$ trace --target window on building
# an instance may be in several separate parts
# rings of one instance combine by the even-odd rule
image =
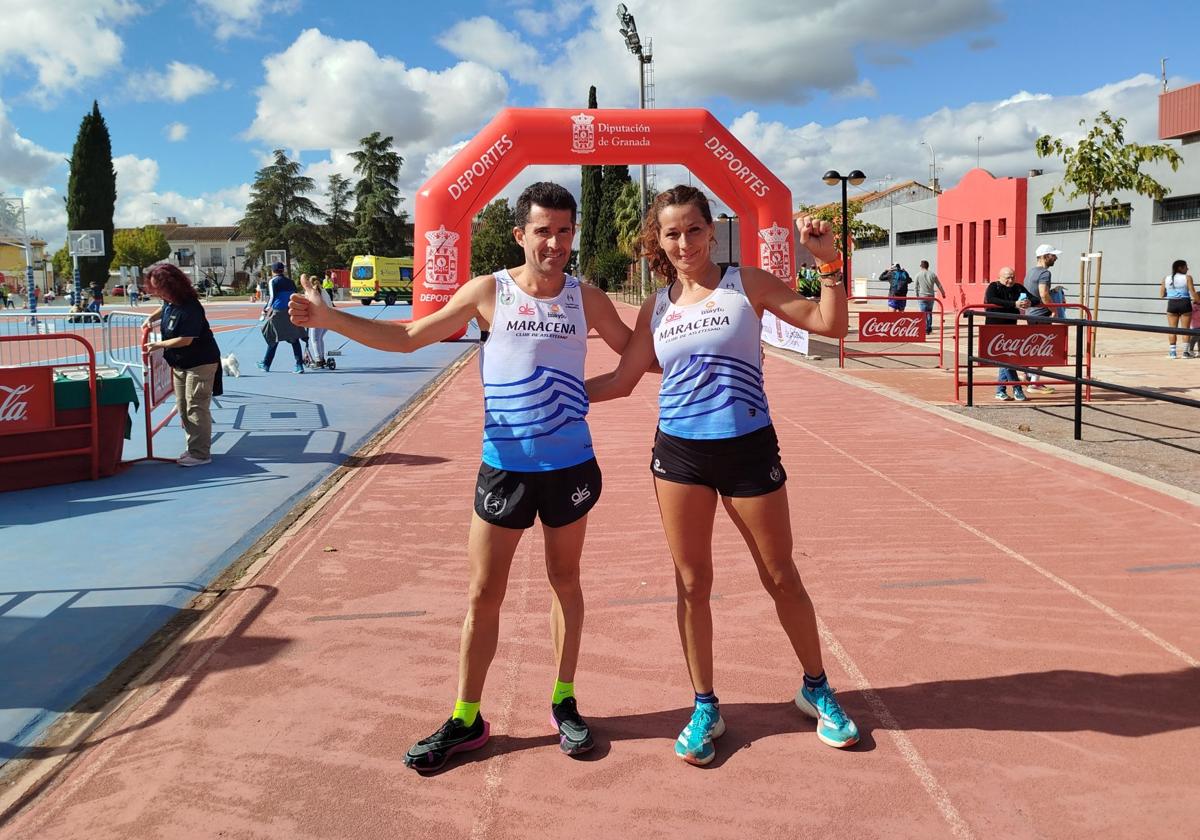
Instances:
[[[937,241],[937,228],[924,229],[898,232],[896,244],[899,246],[933,243]]]
[[[1038,234],[1048,234],[1072,231],[1087,230],[1089,217],[1088,209],[1081,210],[1051,213],[1044,213],[1037,216],[1036,227]],[[1120,206],[1116,214],[1103,218],[1097,218],[1096,228],[1130,226],[1131,207],[1128,203]]]
[[[950,225],[943,225],[943,241],[950,241]]]
[[[875,248],[888,246],[890,239],[890,232],[884,229],[880,234],[873,236],[865,236],[855,239],[854,244],[857,249],[864,249]]]
[[[245,257],[246,251],[245,246],[239,246],[235,248],[235,255],[239,258]]]
[[[210,247],[209,265],[214,266],[219,266],[223,265],[223,255],[222,248],[218,247]]]
[[[968,258],[968,279],[971,284],[977,282],[977,264],[976,260],[977,252],[977,223],[973,221],[969,223]]]
[[[1189,195],[1162,199],[1155,203],[1155,222],[1168,222],[1194,220],[1200,220],[1200,195]]]
[[[983,223],[983,232],[982,249],[983,253],[981,275],[982,279],[987,282],[991,277],[991,249],[992,227],[991,220],[985,220]]]
[[[1005,237],[1007,234],[1007,218],[999,218],[997,221],[997,237]]]

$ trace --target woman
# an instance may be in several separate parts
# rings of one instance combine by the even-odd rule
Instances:
[[[260,329],[268,346],[263,360],[257,364],[259,369],[269,372],[279,342],[288,342],[292,347],[295,361],[294,372],[302,375],[304,371],[303,354],[301,346],[302,331],[290,321],[287,311],[288,303],[291,297],[297,290],[292,280],[284,274],[284,263],[275,263],[272,267],[273,275],[268,284],[268,298],[263,309],[264,319]]]
[[[324,328],[313,328],[311,332],[317,356],[316,361],[317,367],[324,368],[328,366],[325,354],[324,340],[328,330]],[[332,273],[327,273],[321,285],[322,295],[328,297],[330,307],[336,307],[334,300],[334,291],[335,285],[333,280]],[[307,288],[304,279],[306,275],[302,275],[302,288]],[[316,281],[315,274],[311,279],[314,285]]]
[[[1199,301],[1192,276],[1188,273],[1188,266],[1186,260],[1177,260],[1172,264],[1171,273],[1163,278],[1160,288],[1160,298],[1167,298],[1167,323],[1170,328],[1190,329],[1192,323],[1193,301]],[[1173,333],[1169,337],[1169,349],[1168,358],[1177,359],[1177,335]],[[1190,338],[1183,358],[1196,358],[1195,348],[1199,339]]]
[[[848,747],[858,741],[858,729],[840,707],[825,677],[815,613],[792,558],[792,540],[785,474],[762,385],[761,358],[761,312],[768,310],[789,324],[824,336],[845,336],[848,304],[840,275],[841,266],[828,224],[805,217],[797,222],[800,239],[820,262],[821,301],[803,299],[771,274],[757,268],[731,266],[723,274],[712,259],[713,223],[708,201],[700,191],[682,184],[657,196],[643,219],[641,245],[655,271],[672,282],[643,304],[632,337],[615,372],[587,381],[589,400],[600,401],[627,395],[656,360],[663,370],[659,422],[650,464],[661,516],[676,570],[678,625],[695,694],[694,712],[675,744],[675,753],[690,764],[705,765],[715,758],[714,740],[726,730],[714,692],[710,595],[713,575],[712,526],[718,497],[742,535],[805,673],[795,702],[803,712],[818,719],[817,737],[834,747]]]
[[[194,467],[211,463],[211,397],[220,394],[220,352],[195,289],[186,275],[176,266],[164,263],[152,267],[147,273],[145,287],[148,293],[162,298],[163,304],[143,323],[143,343],[148,352],[163,349],[165,361],[171,366],[177,407],[187,442],[187,450],[176,461],[182,467]],[[155,320],[161,322],[161,340],[147,343],[148,334]]]
[[[1006,266],[1000,269],[997,280],[990,283],[985,291],[984,302],[999,311],[1015,314],[1027,312],[1031,305],[1030,296],[1025,286],[1015,281],[1015,271],[1010,267]],[[1012,399],[1019,401],[1026,401],[1027,397],[1021,385],[1021,381],[1016,370],[1012,368],[1000,367],[998,376],[999,380],[995,395],[996,400],[1005,401]],[[1014,318],[986,317],[985,324],[1013,325],[1018,321]],[[1006,383],[1012,382],[1012,398],[1008,396]]]

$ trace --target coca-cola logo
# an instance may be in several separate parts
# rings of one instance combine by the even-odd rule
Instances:
[[[987,343],[984,354],[987,358],[1018,358],[1049,359],[1054,357],[1056,349],[1054,335],[1043,333],[1012,337],[1001,333],[992,337]]]
[[[886,314],[862,315],[859,331],[859,338],[863,341],[924,341],[925,335],[923,316],[918,315],[906,316],[890,316]]]
[[[26,422],[29,418],[29,401],[20,398],[34,390],[32,385],[24,385],[12,387],[0,385],[0,422]]]
[[[981,357],[1016,364],[1042,367],[1065,364],[1067,360],[1067,338],[1065,326],[1003,325],[985,325],[980,328],[979,348]]]

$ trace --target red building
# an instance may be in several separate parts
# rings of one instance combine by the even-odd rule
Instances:
[[[982,303],[985,288],[1002,266],[1010,266],[1017,270],[1018,280],[1023,276],[1026,260],[1027,214],[1027,178],[995,178],[985,170],[977,168],[968,172],[956,186],[941,193],[937,201],[938,240],[937,247],[937,271],[947,291],[947,309],[958,309],[965,305]]]

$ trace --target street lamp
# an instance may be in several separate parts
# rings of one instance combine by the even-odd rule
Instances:
[[[921,140],[919,144],[928,147],[931,155],[930,175],[931,187],[936,196],[938,191],[936,156],[934,150],[931,144],[925,140]]]
[[[849,295],[850,257],[848,242],[849,237],[848,206],[848,183],[857,186],[865,182],[866,176],[862,171],[857,169],[844,176],[835,170],[829,170],[823,176],[822,180],[828,185],[834,185],[841,184],[841,196],[842,200],[841,217],[841,251],[843,263],[843,280]]]
[[[732,221],[738,218],[736,215],[730,215],[726,213],[719,213],[718,219],[726,222],[727,246],[727,255],[728,257],[726,267],[733,265],[732,252]]]
[[[616,13],[619,23],[619,30],[630,52],[639,60],[639,109],[646,109],[646,86],[645,81],[646,65],[652,61],[652,53],[650,47],[643,48],[634,17],[623,2],[617,5]],[[648,203],[647,166],[643,163],[640,168],[641,193],[640,202],[640,211],[644,219]],[[643,293],[649,290],[649,270],[647,257],[643,255],[640,261],[641,282]]]

